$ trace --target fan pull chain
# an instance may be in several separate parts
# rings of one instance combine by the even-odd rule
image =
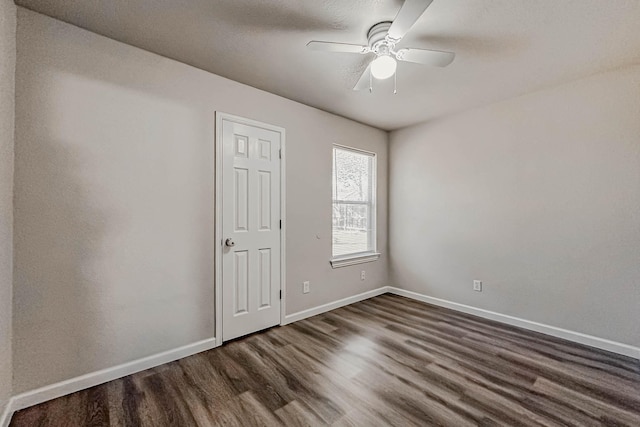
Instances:
[[[394,75],[394,95],[397,94],[397,72],[395,72]]]
[[[372,88],[373,90],[372,83],[372,73],[370,70],[370,74],[369,78],[370,76],[369,89],[370,93],[372,93]]]

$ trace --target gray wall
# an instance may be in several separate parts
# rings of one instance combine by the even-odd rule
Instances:
[[[0,0],[0,415],[1,415],[11,394],[12,362],[12,348],[11,344],[12,326],[12,268],[13,194],[14,129],[14,84],[16,49],[16,8],[12,0]]]
[[[640,67],[636,66],[595,76],[392,133],[390,153],[390,242],[392,283],[403,288],[432,296],[637,346],[640,342],[640,169]],[[485,282],[482,294],[471,290],[474,278]]]
[[[386,133],[187,66],[23,9],[18,10],[18,57],[16,87],[14,392],[18,393],[214,336],[214,191],[214,111],[218,110],[285,127],[287,132],[287,313],[291,313],[387,285],[387,137]],[[331,147],[334,142],[378,152],[379,245],[384,255],[375,263],[332,270],[329,264],[331,253]],[[311,280],[312,293],[301,294],[301,281]],[[367,270],[367,281],[361,282],[359,276],[361,268]]]

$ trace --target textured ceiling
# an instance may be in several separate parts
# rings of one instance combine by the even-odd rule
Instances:
[[[599,72],[640,62],[640,0],[435,0],[398,47],[418,47],[457,52],[457,57],[448,68],[433,68],[402,62],[398,68],[398,95],[393,95],[389,80],[374,86],[374,93],[351,91],[369,56],[309,51],[304,47],[310,39],[366,44],[366,32],[374,23],[393,19],[403,0],[47,0],[16,0],[17,4],[109,37],[267,91],[386,130],[395,129],[443,115],[515,96]]]

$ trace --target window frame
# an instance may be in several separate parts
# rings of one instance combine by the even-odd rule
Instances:
[[[368,262],[376,261],[381,256],[377,249],[377,153],[357,148],[334,143],[332,146],[332,173],[331,177],[332,187],[332,201],[331,205],[333,213],[333,208],[336,203],[355,204],[360,204],[370,206],[368,222],[369,222],[368,238],[371,248],[365,251],[356,252],[335,256],[333,256],[333,220],[332,220],[331,243],[332,256],[330,260],[331,266],[335,268]],[[369,202],[351,201],[341,201],[334,198],[334,194],[333,182],[335,170],[335,150],[343,150],[370,157],[369,191],[371,200]]]

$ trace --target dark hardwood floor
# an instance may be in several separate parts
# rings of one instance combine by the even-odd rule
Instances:
[[[224,346],[17,412],[10,426],[102,426],[317,425],[360,426],[391,425],[442,425],[447,426],[488,425],[581,425],[640,426],[640,363],[636,360],[392,295],[384,295],[283,327],[278,327],[229,343]]]

